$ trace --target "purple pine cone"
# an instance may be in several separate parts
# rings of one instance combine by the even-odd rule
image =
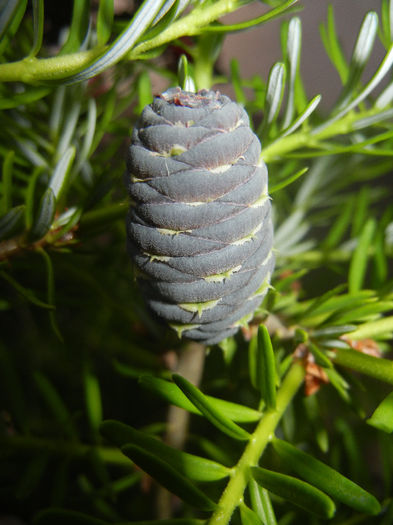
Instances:
[[[195,94],[174,87],[154,99],[152,104],[145,107],[133,133],[127,161],[127,184],[132,203],[127,221],[128,248],[138,272],[138,281],[150,309],[185,337],[208,344],[214,344],[236,333],[240,325],[249,320],[267,291],[274,266],[274,257],[272,251],[273,232],[271,218],[271,207],[267,191],[267,168],[259,159],[261,147],[258,138],[250,129],[248,116],[242,107],[218,92],[203,90]]]

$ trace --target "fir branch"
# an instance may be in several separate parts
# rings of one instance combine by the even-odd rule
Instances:
[[[15,62],[0,64],[0,82],[10,82],[21,81],[27,83],[33,83],[65,79],[86,71],[90,64],[100,57],[105,56],[110,46],[98,46],[90,50],[44,59],[28,58]],[[137,60],[147,53],[184,36],[198,35],[204,27],[221,17],[238,9],[242,3],[238,0],[220,0],[213,3],[194,8],[190,13],[170,25],[153,38],[137,44],[126,56],[125,60]]]
[[[295,362],[290,369],[284,379],[280,388],[277,393],[276,409],[265,413],[261,419],[256,429],[251,436],[249,442],[236,466],[233,468],[231,478],[218,503],[218,509],[213,514],[209,521],[209,525],[228,524],[234,511],[243,499],[244,492],[250,477],[249,468],[258,464],[259,459],[266,447],[273,437],[274,432],[285,411],[303,382],[304,376],[304,368],[299,362]]]
[[[368,119],[373,123],[383,122],[386,116],[385,111],[377,107],[374,107],[349,113],[337,120],[335,120],[322,128],[310,128],[296,132],[287,136],[279,137],[264,148],[261,154],[261,158],[267,163],[274,162],[295,151],[303,151],[302,156],[309,158],[316,154],[323,155],[335,155],[341,152],[346,152],[345,146],[338,146],[338,148],[328,148],[329,139],[340,136],[346,138],[352,133],[359,129],[359,124]],[[379,155],[379,150],[369,150],[367,154],[374,155]],[[360,148],[361,145],[350,146]]]

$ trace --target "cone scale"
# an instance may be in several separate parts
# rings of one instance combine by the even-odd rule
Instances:
[[[131,201],[127,222],[128,249],[137,271],[137,280],[149,309],[175,329],[181,336],[207,344],[214,344],[236,333],[240,326],[249,320],[267,292],[274,263],[272,249],[273,235],[270,201],[267,192],[267,167],[259,161],[261,148],[259,140],[250,128],[248,116],[241,106],[218,92],[203,90],[193,94],[173,87],[153,100],[152,104],[145,107],[133,133],[127,160],[127,186]]]

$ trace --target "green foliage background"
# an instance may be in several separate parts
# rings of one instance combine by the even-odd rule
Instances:
[[[328,114],[318,111],[319,95],[308,101],[299,68],[301,57],[301,1],[266,0],[264,16],[229,26],[218,19],[250,2],[243,0],[145,0],[128,19],[115,16],[113,0],[100,0],[95,10],[87,0],[75,1],[66,41],[54,49],[46,41],[44,0],[0,0],[0,312],[0,516],[17,516],[22,522],[100,524],[170,519],[176,525],[237,522],[244,525],[318,523],[331,519],[333,524],[393,523],[393,416],[391,344],[393,329],[393,209],[392,205],[393,85],[393,2],[384,0],[366,15],[349,59],[342,51],[332,8],[320,30],[324,47],[341,80],[342,91]],[[263,146],[262,159],[268,164],[274,211],[277,264],[271,291],[248,328],[208,351],[199,388],[173,371],[181,370],[186,353],[199,363],[205,350],[183,342],[148,316],[134,283],[126,250],[124,221],[128,204],[122,183],[126,147],[132,126],[143,107],[152,100],[151,79],[153,72],[169,85],[201,89],[228,82],[233,86],[237,100],[245,106]],[[282,61],[273,64],[268,78],[241,79],[237,62],[232,62],[230,79],[217,74],[215,66],[225,34],[247,29],[281,16]],[[168,402],[191,413],[183,452],[163,444],[172,432],[166,423]],[[363,73],[377,38],[387,51],[376,71],[366,78]],[[322,374],[323,385],[314,395],[304,396],[304,373],[309,388],[311,372]],[[177,496],[168,499],[152,478]]]

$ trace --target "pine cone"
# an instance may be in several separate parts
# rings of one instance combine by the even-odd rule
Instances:
[[[267,291],[273,266],[271,207],[267,191],[267,167],[259,162],[261,148],[258,138],[250,129],[248,116],[241,106],[218,92],[203,90],[195,94],[174,88],[155,98],[152,104],[145,107],[133,133],[127,161],[128,172],[127,183],[132,202],[127,222],[129,252],[138,270],[138,281],[149,308],[178,331],[179,335],[208,344],[213,344],[236,333],[240,325],[249,319]]]

